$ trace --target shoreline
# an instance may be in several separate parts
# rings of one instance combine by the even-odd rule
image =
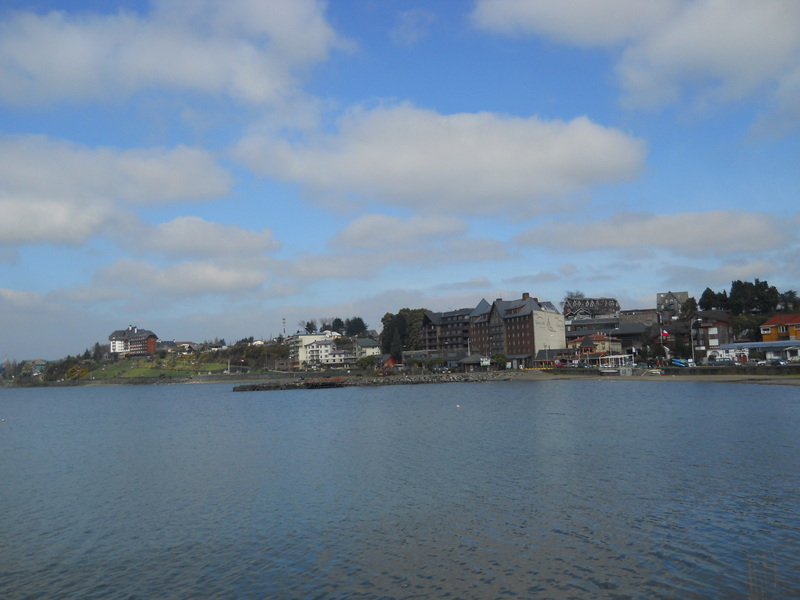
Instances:
[[[727,383],[765,385],[800,386],[800,374],[710,373],[706,372],[691,374],[668,372],[662,375],[636,374],[628,376],[612,375],[602,375],[596,371],[568,370],[531,370],[527,371],[497,371],[473,373],[431,374],[403,374],[386,376],[356,375],[349,374],[321,376],[310,373],[296,373],[292,374],[274,372],[270,375],[228,375],[200,376],[165,378],[139,378],[82,380],[66,382],[50,382],[27,385],[1,386],[13,389],[52,387],[177,385],[230,384],[237,391],[266,391],[270,390],[370,386],[457,383],[479,383],[491,381],[565,381],[584,380],[624,382],[628,381],[718,383]],[[325,382],[333,382],[330,386]]]

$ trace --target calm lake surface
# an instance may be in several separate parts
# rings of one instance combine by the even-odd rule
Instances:
[[[233,393],[231,385],[135,386],[0,390],[0,559],[0,599],[404,598],[800,598],[800,387],[612,380],[507,382],[250,393]]]

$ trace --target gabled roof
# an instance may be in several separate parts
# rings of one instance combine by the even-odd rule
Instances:
[[[109,341],[120,340],[138,340],[145,339],[151,336],[157,337],[155,333],[149,330],[137,328],[138,327],[130,326],[126,329],[122,330],[116,330],[108,336]]]
[[[761,325],[762,327],[767,326],[792,325],[800,325],[800,314],[784,314],[782,315],[776,315],[766,321]]]
[[[491,305],[484,299],[482,298],[478,304],[470,313],[470,317],[477,317],[481,315],[485,315],[489,313],[491,309]]]

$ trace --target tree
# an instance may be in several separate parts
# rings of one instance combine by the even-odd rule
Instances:
[[[425,313],[430,311],[423,308],[418,309],[402,308],[396,315],[391,313],[386,313],[381,321],[383,326],[381,337],[381,348],[383,353],[392,353],[392,345],[394,341],[394,333],[396,329],[400,335],[402,346],[407,350],[415,350],[419,349],[421,328]]]
[[[491,356],[491,360],[495,363],[496,369],[501,370],[505,370],[507,365],[508,361],[506,354],[502,353],[497,353]]]
[[[782,310],[785,312],[792,312],[798,305],[798,295],[796,291],[792,290],[789,290],[780,294],[780,302],[782,306]]]
[[[345,333],[345,329],[346,325],[341,318],[337,317],[332,320],[331,326],[331,331],[342,334]]]
[[[399,363],[402,363],[403,343],[402,337],[399,329],[396,327],[394,333],[390,347],[390,352],[389,352],[394,360]]]
[[[344,332],[347,337],[356,337],[364,334],[367,332],[368,328],[366,324],[361,317],[355,317],[349,318],[343,323]]]
[[[704,291],[698,303],[701,310],[724,310],[728,309],[728,300],[727,293],[723,291],[723,292],[719,294],[707,287]]]
[[[683,305],[682,311],[681,316],[680,314],[681,319],[686,319],[690,315],[698,310],[698,306],[697,302],[694,297],[689,297],[687,301]]]
[[[361,370],[370,370],[375,368],[377,363],[377,357],[373,355],[361,357],[357,362],[356,367]]]
[[[304,326],[302,322],[301,321],[301,325],[303,325],[305,330],[307,334],[312,334],[316,333],[317,329],[317,325],[316,320],[312,319],[304,323]]]

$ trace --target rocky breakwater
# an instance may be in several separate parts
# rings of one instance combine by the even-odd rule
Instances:
[[[281,379],[259,383],[238,385],[233,388],[234,392],[249,391],[263,391],[301,389],[321,389],[342,387],[427,384],[448,383],[475,383],[510,380],[514,376],[509,372],[500,371],[496,372],[466,373],[415,375],[397,375],[374,377],[355,376],[351,377],[307,378]]]

